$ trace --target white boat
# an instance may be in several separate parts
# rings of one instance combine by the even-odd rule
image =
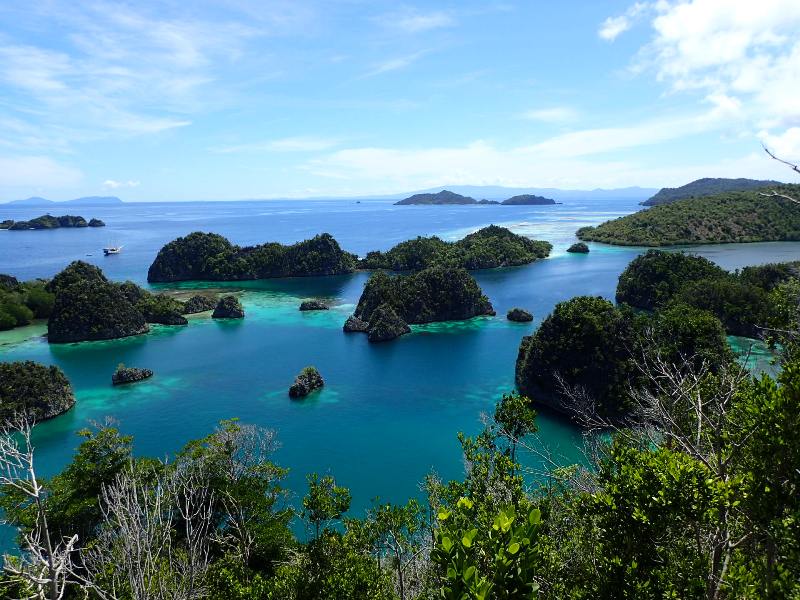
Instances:
[[[114,246],[104,247],[103,250],[104,255],[109,256],[107,255],[118,254],[122,251],[122,247],[121,245],[119,246]]]

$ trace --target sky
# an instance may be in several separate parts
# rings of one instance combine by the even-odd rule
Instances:
[[[762,142],[783,157],[800,160],[800,0],[706,0],[641,2],[585,0],[410,2],[371,0],[140,0],[133,2],[62,0],[4,0],[0,5],[0,202],[38,194],[56,200],[88,195],[116,195],[129,201],[198,200],[388,194],[456,184],[584,189],[636,186],[678,186],[700,177],[753,177],[794,181],[792,172],[765,156]]]

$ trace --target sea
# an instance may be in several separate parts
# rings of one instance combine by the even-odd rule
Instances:
[[[122,432],[134,436],[135,454],[168,459],[188,441],[208,435],[223,420],[233,418],[275,430],[281,444],[273,460],[290,470],[285,484],[295,505],[305,492],[307,473],[330,473],[353,493],[352,515],[360,515],[373,501],[400,502],[421,494],[420,483],[431,472],[443,479],[462,477],[464,468],[457,433],[476,434],[500,397],[514,389],[514,365],[521,337],[532,334],[557,303],[578,295],[597,295],[613,300],[618,276],[630,261],[646,249],[589,243],[590,254],[567,254],[577,228],[617,218],[642,208],[634,200],[590,200],[543,206],[396,206],[388,200],[302,200],[227,202],[134,203],[69,208],[69,212],[104,220],[106,228],[0,232],[0,271],[24,279],[51,277],[76,259],[96,264],[113,281],[130,280],[145,286],[148,267],[163,244],[194,231],[216,232],[243,246],[272,241],[292,243],[327,231],[345,248],[362,256],[371,250],[384,250],[403,240],[433,234],[452,241],[489,224],[497,224],[529,237],[553,243],[551,257],[526,266],[473,272],[498,316],[412,327],[412,333],[389,343],[369,344],[364,335],[343,333],[342,325],[356,305],[368,273],[318,278],[291,278],[227,284],[195,282],[181,283],[178,288],[228,288],[241,292],[246,318],[232,323],[193,317],[187,327],[154,326],[150,334],[112,341],[48,345],[43,322],[0,334],[0,361],[32,360],[61,367],[72,383],[78,401],[71,411],[35,427],[36,463],[41,476],[53,476],[69,462],[81,439],[76,432],[111,419]],[[800,242],[698,246],[685,248],[732,270],[752,264],[800,259]],[[556,461],[567,464],[583,461],[581,430],[558,416],[542,411],[538,417],[538,441]],[[300,401],[289,399],[287,389],[301,369],[309,365],[317,367],[325,380],[324,389]],[[111,387],[111,375],[119,363],[154,370],[153,379],[127,386]],[[733,339],[736,348],[754,348],[749,359],[754,370],[770,369],[768,351],[755,342]],[[0,204],[0,219],[30,219],[43,209]],[[321,298],[332,304],[329,311],[301,313],[297,306],[307,298]],[[533,312],[533,323],[512,323],[504,315],[513,306]],[[541,467],[539,456],[521,457],[533,473]],[[103,256],[103,246],[122,245],[120,255]],[[0,545],[10,544],[11,533],[4,531]]]

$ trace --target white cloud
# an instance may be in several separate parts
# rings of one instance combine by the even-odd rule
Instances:
[[[17,157],[0,157],[0,188],[32,188],[37,189],[42,188],[53,189],[67,187],[78,184],[84,176],[79,169],[59,163],[46,156],[19,156]]]
[[[218,153],[261,152],[314,152],[328,150],[340,144],[338,140],[326,138],[305,136],[297,136],[251,143],[225,146],[213,149],[211,150]]]
[[[407,33],[418,33],[451,26],[455,24],[454,18],[448,13],[441,11],[426,13],[418,13],[416,12],[399,16],[394,15],[386,20],[393,27]]]
[[[570,107],[562,106],[554,107],[534,109],[524,112],[521,116],[525,119],[549,123],[562,123],[575,120],[578,116],[578,111]]]
[[[371,70],[364,74],[362,77],[370,77],[406,68],[413,64],[428,53],[428,51],[424,50],[415,53],[390,59],[378,64]]]
[[[129,180],[127,181],[119,181],[108,179],[103,182],[103,186],[107,188],[113,189],[126,188],[134,188],[140,186],[140,181]]]
[[[647,3],[640,3],[638,2],[633,5],[622,15],[607,18],[601,25],[598,31],[599,37],[607,41],[613,41],[620,35],[631,28],[637,20],[650,5]]]

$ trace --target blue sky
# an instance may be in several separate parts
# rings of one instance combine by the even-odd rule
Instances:
[[[109,2],[9,0],[0,4],[0,201],[35,195],[64,199],[82,195],[115,194],[127,200],[185,200],[380,194],[455,184],[577,188],[679,185],[702,176],[793,178],[791,172],[770,160],[759,150],[762,141],[786,157],[800,158],[800,3],[796,0],[709,0],[637,2],[562,1],[434,2],[224,0]]]

